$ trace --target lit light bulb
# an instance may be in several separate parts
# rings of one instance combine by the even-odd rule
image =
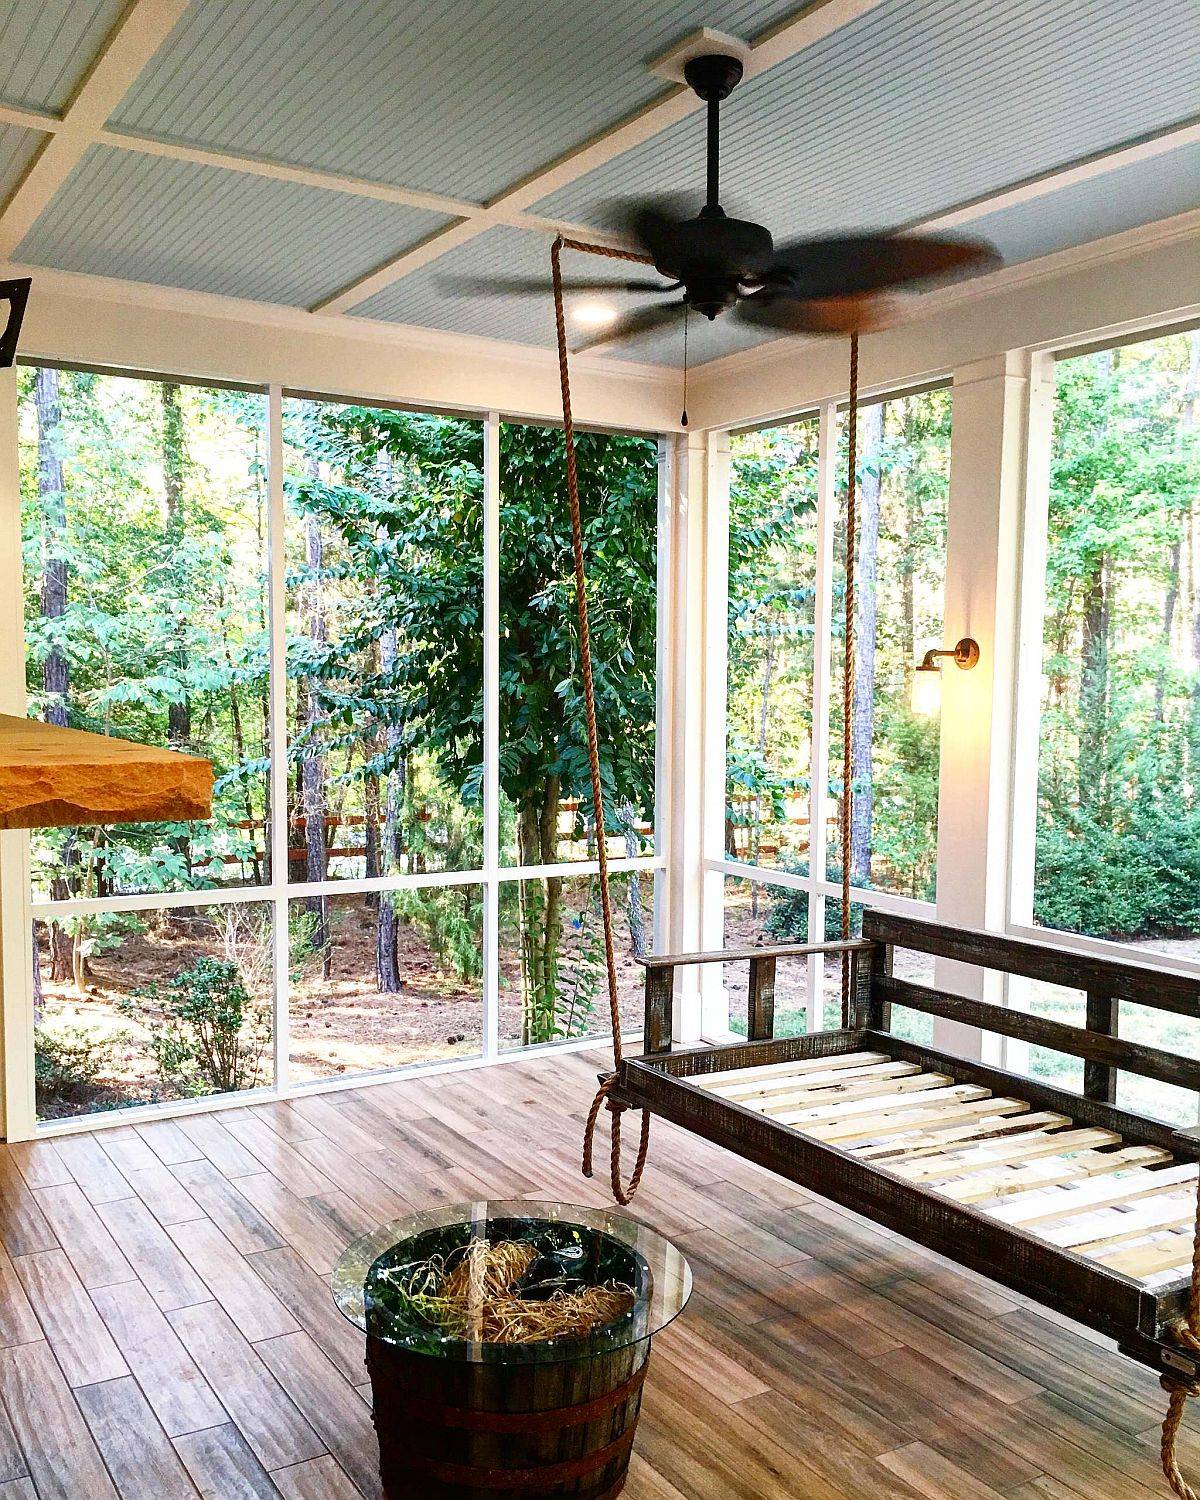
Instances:
[[[922,666],[915,667],[912,674],[911,695],[911,708],[914,714],[927,717],[939,715],[941,703],[941,671],[937,666]]]
[[[596,328],[606,326],[614,322],[618,315],[614,307],[606,303],[595,301],[584,301],[575,304],[572,308],[572,320],[582,326]]]

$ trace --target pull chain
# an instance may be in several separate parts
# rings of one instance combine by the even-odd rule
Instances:
[[[688,425],[687,398],[688,378],[688,339],[689,305],[685,301],[684,306],[683,339],[683,408],[681,420],[681,424],[685,429]]]

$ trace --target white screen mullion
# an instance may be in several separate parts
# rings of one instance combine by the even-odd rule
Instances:
[[[289,836],[287,806],[286,637],[286,574],[283,460],[282,393],[280,385],[269,386],[268,458],[269,486],[268,534],[269,672],[271,893],[273,914],[274,1084],[276,1091],[286,1091],[289,1079],[289,977],[287,881]]]
[[[836,521],[837,412],[835,402],[827,402],[820,408],[819,425],[817,515],[816,597],[814,632],[813,689],[809,808],[810,826],[809,869],[809,942],[823,942],[825,926],[825,899],[819,888],[827,870],[827,820],[829,748],[829,699],[832,671],[832,652],[834,537]],[[811,1032],[822,1029],[824,1002],[824,959],[816,953],[809,958],[806,1028]]]
[[[498,1049],[499,932],[499,681],[500,489],[499,462],[500,416],[490,411],[484,425],[484,495],[483,684],[483,809],[484,913],[483,952],[482,1043],[484,1060],[496,1057]]]

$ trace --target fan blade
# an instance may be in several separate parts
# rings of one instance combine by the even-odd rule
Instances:
[[[961,273],[977,274],[1000,265],[1000,257],[992,247],[981,241],[913,236],[880,235],[836,237],[796,241],[779,248],[772,265],[763,278],[764,284],[778,295],[796,297],[806,300],[853,296]]]
[[[886,301],[868,296],[857,296],[801,300],[788,296],[765,292],[741,299],[734,310],[741,319],[759,327],[801,334],[815,333],[844,334],[874,331],[889,324],[892,308]]]
[[[553,290],[550,278],[528,277],[485,277],[443,276],[438,279],[442,289],[462,295],[496,294],[503,295],[526,295],[548,297]],[[652,293],[671,290],[670,284],[648,278],[632,279],[614,279],[598,278],[564,284],[564,293],[568,295],[581,292],[619,292]]]
[[[653,304],[632,313],[618,322],[599,330],[593,335],[572,347],[572,352],[577,353],[616,341],[622,341],[673,322],[685,304],[681,301]]]

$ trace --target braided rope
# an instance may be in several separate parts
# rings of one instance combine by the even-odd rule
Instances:
[[[853,820],[853,717],[855,687],[854,639],[855,611],[857,498],[857,433],[859,366],[859,338],[856,330],[850,337],[846,544],[844,609],[843,714],[843,790],[841,828],[841,892],[842,898],[841,935],[844,941],[851,937],[851,871]],[[850,1024],[850,994],[851,960],[847,951],[841,959],[841,1007],[843,1028]]]
[[[580,660],[597,849],[607,978],[612,1028],[615,1069],[621,1068],[623,1049],[606,841],[606,836],[587,599],[583,539],[571,402],[560,255],[564,247],[621,259],[648,263],[646,256],[566,239],[560,236],[552,243],[551,260],[563,412],[567,490],[571,522]],[[611,1112],[610,1182],[614,1199],[624,1207],[636,1193],[644,1170],[649,1146],[650,1113],[643,1108],[639,1149],[629,1184],[623,1187],[621,1169],[621,1115],[626,1106],[613,1099],[611,1092],[618,1078],[615,1071],[601,1083],[586,1119],[582,1160],[583,1175],[592,1177],[594,1132],[602,1103]]]
[[[1169,1396],[1168,1409],[1162,1425],[1161,1461],[1164,1474],[1173,1492],[1182,1500],[1200,1500],[1195,1489],[1185,1480],[1177,1460],[1177,1438],[1189,1398],[1200,1395],[1200,1380],[1171,1375],[1162,1375],[1160,1383]],[[1184,1318],[1174,1325],[1169,1332],[1176,1342],[1193,1354],[1200,1355],[1200,1177],[1197,1183],[1197,1202],[1189,1294]]]

